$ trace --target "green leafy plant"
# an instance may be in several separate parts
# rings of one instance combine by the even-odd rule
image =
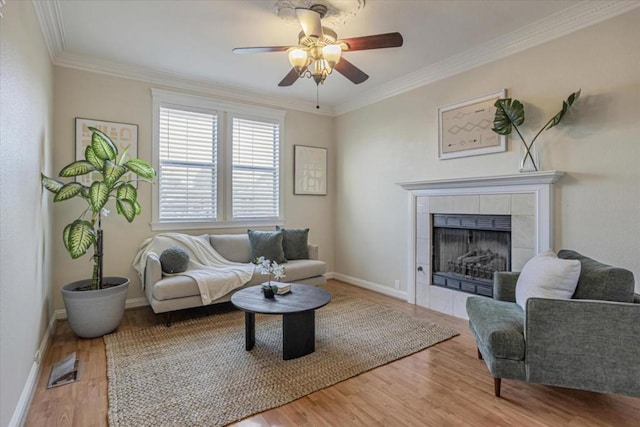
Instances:
[[[61,202],[78,196],[86,201],[88,206],[78,218],[66,226],[63,231],[63,243],[70,256],[74,259],[81,257],[93,246],[94,250],[93,258],[94,262],[91,290],[103,288],[102,249],[102,217],[109,212],[104,208],[109,200],[115,200],[117,213],[124,216],[130,224],[141,211],[141,207],[137,199],[136,181],[149,181],[155,177],[156,171],[146,162],[136,158],[126,160],[127,149],[120,156],[116,146],[108,136],[98,129],[89,127],[92,133],[91,142],[84,151],[85,159],[72,162],[60,170],[59,177],[72,178],[92,173],[93,181],[89,187],[77,182],[66,183],[40,174],[43,187],[54,194],[53,202]],[[133,173],[137,178],[131,180],[126,177],[128,172]]]
[[[545,124],[536,134],[529,144],[524,139],[518,127],[524,123],[525,117],[524,105],[520,101],[511,98],[499,99],[495,102],[496,111],[492,130],[501,135],[509,135],[514,129],[525,146],[525,159],[529,156],[535,170],[539,170],[531,153],[533,145],[541,133],[552,128],[561,122],[567,111],[580,96],[581,89],[571,94],[563,103],[562,109]]]

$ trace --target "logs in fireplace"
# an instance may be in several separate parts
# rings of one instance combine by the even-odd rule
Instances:
[[[472,215],[450,214],[433,214],[433,257],[432,284],[465,292],[492,297],[493,293],[492,281],[494,272],[499,271],[509,271],[511,267],[511,217],[507,215]]]

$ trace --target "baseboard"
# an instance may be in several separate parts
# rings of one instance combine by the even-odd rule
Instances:
[[[40,345],[34,357],[34,361],[31,368],[18,402],[8,426],[11,427],[18,427],[24,425],[28,412],[29,407],[34,396],[41,370],[41,362],[48,349],[52,337],[55,331],[56,325],[56,316],[55,313],[51,317],[47,328],[45,332]]]
[[[390,288],[379,284],[367,281],[357,278],[340,273],[332,272],[332,278],[338,280],[360,287],[379,293],[395,298],[405,301],[407,301],[407,292]]]
[[[125,305],[125,309],[140,307],[144,306],[148,306],[149,304],[146,298],[144,297],[139,297],[137,298],[127,299]]]
[[[333,272],[328,272],[324,274],[324,275],[327,280],[334,279],[335,277],[335,273]]]

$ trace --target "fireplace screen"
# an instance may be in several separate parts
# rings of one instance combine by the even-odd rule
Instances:
[[[511,267],[511,223],[510,216],[498,215],[453,215],[435,214],[433,224],[433,284],[481,295],[492,296],[492,284],[494,271],[509,271]]]

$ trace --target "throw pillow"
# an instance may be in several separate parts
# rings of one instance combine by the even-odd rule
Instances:
[[[307,259],[309,258],[308,245],[308,240],[309,228],[303,229],[287,229],[276,226],[276,230],[282,230],[283,236],[283,242],[282,242],[284,254],[287,260]]]
[[[178,246],[172,246],[162,252],[159,259],[161,264],[162,272],[169,274],[181,273],[187,270],[189,262],[189,255],[184,249]]]
[[[519,276],[516,285],[516,303],[526,310],[526,300],[533,297],[560,299],[570,299],[575,291],[581,270],[581,265],[579,261],[559,259],[554,252],[548,251],[535,256],[526,263]]]
[[[264,256],[266,260],[274,261],[278,263],[285,263],[287,260],[284,253],[282,245],[283,234],[281,230],[271,232],[267,231],[260,231],[248,230],[248,234],[251,250],[251,260]]]

